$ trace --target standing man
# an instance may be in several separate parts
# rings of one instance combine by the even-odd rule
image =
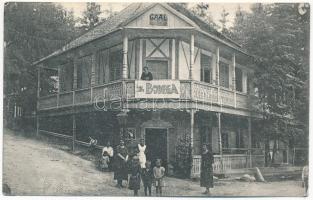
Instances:
[[[141,80],[153,80],[153,77],[151,72],[149,72],[148,68],[146,65],[143,69],[143,71],[141,76]]]
[[[122,188],[122,181],[125,180],[127,181],[128,179],[128,170],[127,166],[128,156],[128,151],[125,145],[123,140],[120,140],[120,145],[117,147],[115,161],[114,180],[117,180],[117,186],[118,188]]]
[[[214,161],[213,155],[211,150],[212,149],[208,147],[209,145],[204,144],[202,148],[201,160],[201,164],[200,183],[200,187],[205,187],[206,189],[206,190],[203,194],[211,195],[210,194],[210,188],[213,188],[213,169],[212,165]]]

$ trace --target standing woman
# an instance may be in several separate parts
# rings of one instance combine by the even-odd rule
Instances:
[[[212,165],[214,160],[211,148],[207,148],[210,146],[205,144],[204,144],[202,148],[201,162],[201,166],[200,183],[200,187],[205,187],[206,189],[206,190],[203,194],[211,195],[210,194],[210,188],[213,188],[213,170]]]
[[[145,156],[146,151],[146,147],[145,142],[143,138],[142,139],[141,137],[140,142],[138,145],[138,155],[141,168],[145,168],[146,166],[145,167],[146,159],[146,154]]]
[[[121,139],[120,144],[117,148],[116,152],[115,165],[114,176],[114,180],[117,180],[117,187],[121,188],[122,186],[122,181],[125,180],[127,181],[128,179],[128,167],[127,169],[128,153],[127,148],[125,147],[123,139],[122,141]]]

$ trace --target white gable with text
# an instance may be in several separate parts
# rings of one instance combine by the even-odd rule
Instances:
[[[161,4],[157,4],[147,11],[138,17],[133,20],[129,23],[128,23],[126,27],[161,27],[176,28],[193,27],[192,24],[191,20],[176,11],[173,12],[166,8],[162,5]]]

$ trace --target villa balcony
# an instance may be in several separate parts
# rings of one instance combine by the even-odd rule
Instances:
[[[185,108],[203,109],[222,112],[228,109],[247,111],[248,113],[251,109],[252,96],[247,94],[221,87],[211,84],[202,82],[186,80],[155,80],[151,81],[129,80],[122,80],[102,85],[93,86],[92,88],[81,89],[40,97],[38,101],[39,105],[39,111],[86,105],[92,105],[100,102],[121,104],[121,100],[123,99],[124,107],[130,108],[142,108],[143,104],[150,107],[166,109],[167,108],[178,108],[177,104],[182,105],[182,102],[186,103]],[[142,87],[151,87],[149,88],[144,88]]]

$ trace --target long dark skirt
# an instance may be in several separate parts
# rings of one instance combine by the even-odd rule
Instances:
[[[128,180],[128,171],[127,164],[124,162],[118,162],[118,165],[116,162],[115,166],[114,175],[114,180]]]
[[[212,153],[208,152],[204,153],[203,153],[201,157],[201,165],[200,182],[200,186],[203,187],[209,188],[213,188],[213,171],[212,164],[214,159]]]
[[[202,169],[201,168],[200,181],[200,186],[203,187],[209,188],[213,188],[213,171],[212,167],[206,167]]]

